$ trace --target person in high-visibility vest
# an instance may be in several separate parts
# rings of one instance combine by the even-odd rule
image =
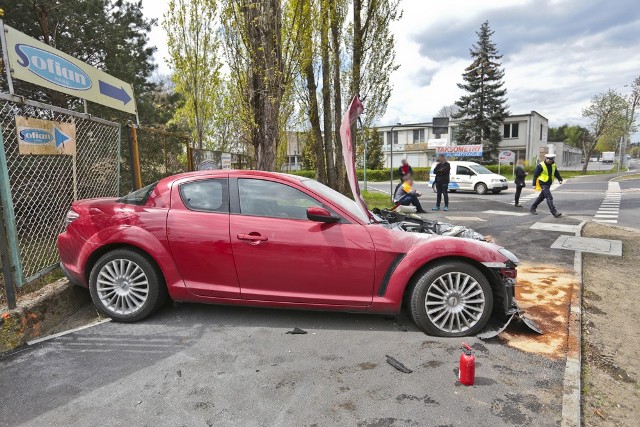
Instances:
[[[538,214],[536,210],[539,204],[546,199],[551,214],[556,218],[562,217],[562,213],[558,212],[554,204],[550,188],[553,183],[553,178],[555,177],[561,185],[563,181],[555,163],[555,154],[546,154],[544,162],[538,164],[534,172],[533,185],[535,188],[537,183],[540,186],[541,190],[540,194],[530,208],[530,213],[534,215]]]

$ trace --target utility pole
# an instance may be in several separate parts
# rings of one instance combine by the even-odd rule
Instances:
[[[393,170],[394,172],[393,163],[393,145],[395,141],[394,132],[394,127],[398,127],[403,125],[401,123],[397,123],[391,127],[391,131],[390,132],[391,136],[390,149],[390,194],[391,202],[393,203],[394,194],[393,193]]]

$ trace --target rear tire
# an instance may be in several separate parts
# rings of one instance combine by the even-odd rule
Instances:
[[[98,311],[114,320],[121,322],[133,322],[143,319],[161,307],[167,299],[167,291],[164,279],[158,267],[147,255],[131,249],[117,249],[103,255],[95,264],[91,271],[89,283],[91,297]]]
[[[457,337],[474,335],[484,328],[490,317],[493,307],[493,295],[491,287],[487,279],[482,272],[475,267],[462,261],[441,261],[430,266],[416,281],[412,290],[410,303],[411,315],[417,326],[429,335],[445,337]]]
[[[479,183],[475,185],[475,190],[478,195],[485,195],[488,189],[487,185],[483,183]]]

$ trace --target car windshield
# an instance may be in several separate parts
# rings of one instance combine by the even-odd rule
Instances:
[[[308,179],[301,181],[305,186],[325,197],[331,200],[354,216],[366,223],[371,222],[364,212],[360,209],[355,201],[336,191],[312,179]]]
[[[485,167],[481,165],[473,164],[475,165],[469,165],[469,169],[470,168],[475,172],[478,174],[490,174],[494,173],[492,172],[488,169]]]
[[[157,184],[157,181],[138,190],[136,190],[117,200],[119,201],[117,202],[129,204],[140,205],[146,204],[147,200]]]

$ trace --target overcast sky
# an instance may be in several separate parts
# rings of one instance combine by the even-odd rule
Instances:
[[[470,61],[468,50],[476,40],[475,33],[483,21],[488,20],[495,33],[494,40],[502,54],[510,111],[516,115],[535,110],[549,119],[552,126],[568,123],[584,123],[580,112],[593,95],[613,87],[626,94],[629,89],[624,87],[640,74],[640,6],[637,0],[453,0],[446,1],[402,0],[403,18],[392,26],[396,39],[397,61],[401,68],[391,78],[394,88],[387,112],[379,124],[404,123],[430,121],[442,105],[453,103],[462,94],[455,84],[462,81],[461,74]],[[158,48],[157,59],[160,74],[168,74],[169,70],[164,60],[167,56],[165,32],[158,25],[151,35],[151,43]],[[143,0],[144,14],[160,20],[169,0]]]

